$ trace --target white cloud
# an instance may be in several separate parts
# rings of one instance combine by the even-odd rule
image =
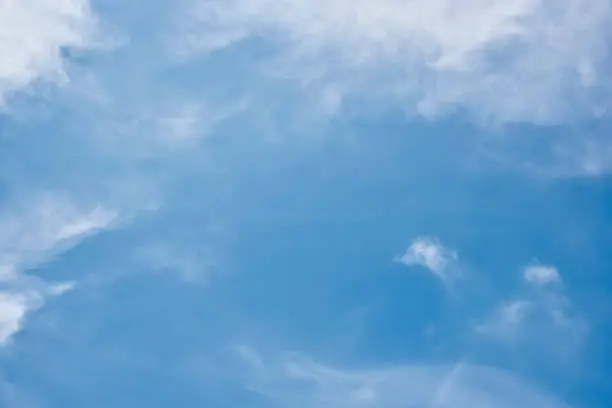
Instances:
[[[0,292],[0,345],[6,345],[13,334],[19,331],[22,321],[28,310],[39,307],[41,299],[34,293],[34,297],[24,293],[19,294],[15,294]]]
[[[0,0],[0,106],[9,93],[29,85],[39,80],[61,82],[67,81],[62,53],[65,48],[87,48],[93,44],[93,35],[96,28],[96,23],[88,0]]]
[[[540,350],[554,357],[567,357],[580,354],[580,346],[583,345],[589,330],[587,321],[576,311],[568,298],[559,293],[545,293],[538,296],[531,296],[500,303],[486,319],[474,326],[476,333],[490,338],[512,347],[526,347],[535,350]]]
[[[46,296],[59,296],[73,289],[76,285],[72,282],[68,282],[56,284],[49,284],[37,280],[25,279],[24,281],[30,283],[36,283],[31,287],[27,287],[21,282],[14,282],[12,283],[22,287],[9,290],[0,290],[0,346],[6,346],[10,341],[13,335],[21,330],[27,314],[38,309],[44,305]]]
[[[407,250],[404,255],[395,259],[396,261],[408,266],[419,265],[428,269],[445,282],[451,277],[449,274],[449,267],[456,261],[458,257],[456,252],[444,247],[436,238],[418,237]]]
[[[250,379],[246,381],[246,387],[280,406],[302,408],[327,407],[331,408],[402,407],[432,407],[439,408],[451,406],[455,408],[513,408],[519,406],[526,408],[570,408],[566,404],[538,390],[506,371],[467,363],[451,364],[407,364],[376,369],[344,369],[322,364],[300,355],[283,356],[280,361],[271,363],[257,355]],[[251,349],[248,357],[244,360],[246,364],[252,364]],[[266,369],[260,369],[263,360]]]
[[[607,0],[487,0],[280,0],[194,0],[195,10],[189,10],[190,22],[181,21],[182,27],[189,27],[183,35],[182,51],[207,53],[234,45],[248,39],[267,39],[276,46],[277,53],[272,72],[277,76],[297,79],[303,86],[311,86],[325,94],[329,88],[344,89],[343,94],[382,95],[401,99],[410,110],[429,116],[443,112],[449,107],[464,107],[481,117],[504,121],[554,122],[572,114],[599,115],[607,105],[609,73],[605,65],[612,25],[612,7]],[[576,112],[576,101],[584,111]]]
[[[84,209],[67,198],[50,194],[37,195],[33,194],[29,199],[31,203],[22,203],[22,209],[18,211],[8,211],[0,212],[0,262],[5,273],[10,273],[11,269],[17,269],[34,265],[40,259],[44,259],[54,252],[70,246],[84,237],[99,230],[107,228],[117,219],[117,214],[98,206],[93,206],[89,209]]]
[[[95,206],[89,209],[67,199],[47,194],[26,204],[18,211],[5,211],[0,214],[0,346],[6,345],[14,334],[21,329],[28,312],[36,310],[43,306],[46,298],[62,295],[74,288],[75,282],[54,283],[26,275],[23,270],[34,267],[47,260],[55,254],[72,246],[85,237],[102,229],[109,228],[116,219],[116,213]]]
[[[549,351],[556,349],[564,352],[577,346],[583,341],[588,333],[588,324],[574,308],[573,304],[563,292],[561,286],[551,284],[560,282],[561,278],[556,268],[552,266],[533,265],[526,268],[523,272],[523,278],[529,283],[536,286],[538,290],[530,290],[520,295],[516,299],[500,303],[485,320],[474,327],[478,334],[490,336],[509,344],[518,345],[537,345],[545,347]]]
[[[555,267],[551,266],[541,265],[532,265],[525,268],[524,273],[524,279],[529,283],[539,285],[545,285],[553,283],[557,283],[561,281],[561,278],[558,271]]]

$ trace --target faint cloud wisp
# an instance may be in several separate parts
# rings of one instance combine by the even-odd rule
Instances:
[[[530,265],[523,269],[523,279],[529,286],[526,292],[516,296],[513,300],[504,301],[496,307],[492,314],[482,322],[476,325],[475,329],[478,334],[490,337],[512,346],[533,346],[540,350],[543,346],[546,351],[558,355],[579,352],[577,347],[581,345],[588,333],[588,324],[575,309],[571,301],[564,293],[560,285],[562,281],[560,273],[554,266]]]
[[[411,407],[445,407],[451,405],[456,408],[513,408],[519,406],[527,408],[570,408],[567,404],[534,388],[509,372],[489,367],[475,365],[464,362],[457,364],[405,364],[375,369],[344,369],[320,363],[307,356],[297,353],[281,354],[279,359],[270,360],[249,349],[249,354],[242,360],[246,366],[252,368],[250,377],[246,377],[244,387],[278,405],[300,408],[325,407],[333,408],[384,407],[390,408]]]

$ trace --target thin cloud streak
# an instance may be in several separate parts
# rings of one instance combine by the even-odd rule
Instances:
[[[32,201],[19,211],[5,211],[0,216],[0,301],[0,346],[8,345],[12,337],[22,328],[28,313],[37,310],[44,305],[46,298],[60,296],[75,288],[76,282],[48,282],[40,278],[27,275],[25,270],[35,268],[60,253],[76,245],[87,236],[112,227],[117,219],[118,214],[100,207],[87,208],[61,196],[50,194],[46,194],[41,197],[32,196]]]
[[[519,406],[527,408],[570,408],[567,404],[538,390],[506,371],[467,363],[453,364],[406,364],[376,369],[343,369],[324,364],[298,353],[284,354],[275,360],[265,359],[250,349],[243,362],[247,367],[256,362],[245,384],[246,388],[282,407],[308,408],[321,407],[337,408],[378,407],[383,406],[389,408],[413,406],[438,408],[445,407],[450,403],[456,408],[513,408]]]

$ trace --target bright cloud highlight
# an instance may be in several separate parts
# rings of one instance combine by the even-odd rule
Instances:
[[[418,265],[422,266],[426,268],[443,281],[447,281],[451,276],[451,272],[449,268],[453,262],[459,258],[456,252],[444,247],[436,238],[421,237],[416,239],[401,257],[396,258],[396,261],[401,263],[407,266]]]
[[[67,81],[63,51],[67,48],[84,49],[94,45],[94,36],[96,28],[96,21],[88,0],[1,0],[0,5],[0,107],[8,94],[40,80],[46,81],[63,82]]]

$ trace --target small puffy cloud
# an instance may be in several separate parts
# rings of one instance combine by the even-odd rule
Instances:
[[[96,20],[93,14],[88,0],[1,0],[0,5],[0,107],[9,93],[32,84],[39,80],[61,82],[67,81],[64,64],[63,50],[67,48],[88,48],[93,45],[93,36],[96,29]]]
[[[612,7],[607,0],[584,1],[580,0],[471,0],[467,1],[449,0],[299,0],[289,1],[267,0],[196,0],[194,9],[189,11],[189,22],[181,21],[182,41],[178,47],[184,53],[207,53],[241,44],[253,39],[270,42],[273,55],[265,73],[276,78],[292,78],[303,87],[319,91],[324,106],[329,89],[343,90],[333,98],[334,111],[346,96],[384,97],[403,102],[409,111],[432,116],[457,108],[470,110],[479,117],[501,121],[528,121],[546,123],[562,121],[572,115],[599,115],[610,103],[602,98],[603,90],[611,84],[607,63],[612,16]]]
[[[588,331],[588,325],[575,309],[571,301],[563,292],[562,287],[553,284],[562,281],[556,268],[552,266],[533,265],[525,268],[523,272],[523,279],[530,284],[536,286],[539,290],[529,290],[516,296],[514,300],[504,301],[497,305],[485,320],[473,326],[477,333],[491,337],[508,344],[519,345],[532,345],[539,344],[545,346],[549,350],[553,348],[548,340],[555,338],[554,348],[560,350],[567,350],[574,347],[583,341]]]
[[[553,283],[559,283],[561,280],[560,274],[556,268],[552,266],[540,265],[532,265],[524,268],[524,278],[528,283],[536,285],[545,285]]]
[[[408,249],[402,256],[394,260],[407,266],[418,265],[422,266],[428,269],[434,274],[444,281],[447,281],[450,277],[449,272],[449,268],[458,258],[457,253],[445,247],[435,238],[423,237],[416,238]]]

